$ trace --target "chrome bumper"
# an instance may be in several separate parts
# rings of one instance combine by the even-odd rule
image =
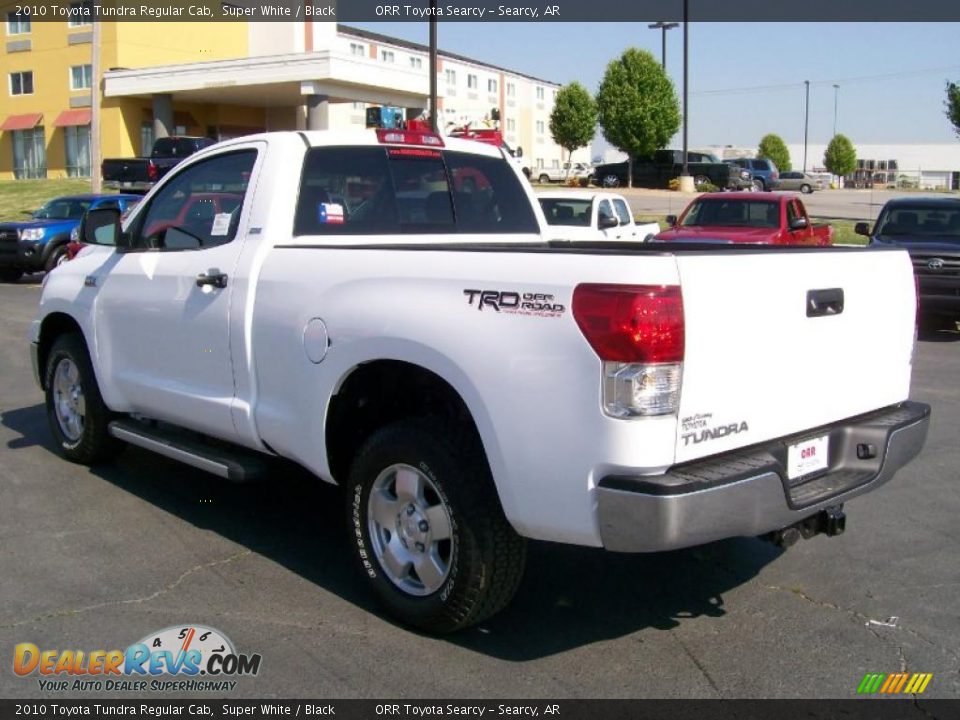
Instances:
[[[599,527],[603,545],[607,550],[627,552],[650,552],[693,546],[729,537],[759,535],[787,527],[821,511],[880,487],[921,451],[929,428],[930,406],[921,403],[907,402],[893,407],[743,450],[674,467],[661,476],[603,477],[597,489]],[[824,472],[801,482],[788,481],[785,469],[787,446],[804,438],[829,434],[830,464]]]

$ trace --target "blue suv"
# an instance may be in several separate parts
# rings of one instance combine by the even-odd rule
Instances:
[[[754,185],[757,190],[766,191],[777,189],[779,185],[779,170],[773,161],[766,158],[737,158],[724,160],[724,162],[750,171],[753,176]]]
[[[135,204],[143,198],[139,195],[109,194],[85,194],[54,198],[32,214],[30,220],[0,223],[0,282],[15,282],[25,273],[50,271],[66,259],[67,245],[71,238],[71,233],[79,224],[86,211],[99,208],[116,208],[123,212],[129,204]]]

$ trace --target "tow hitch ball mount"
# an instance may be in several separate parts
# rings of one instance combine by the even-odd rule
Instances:
[[[800,538],[807,539],[819,534],[830,536],[840,535],[845,531],[846,517],[842,505],[830,507],[797,523],[773,532],[767,533],[760,537],[781,547],[786,548],[796,543]]]

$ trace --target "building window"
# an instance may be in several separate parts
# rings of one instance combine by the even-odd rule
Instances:
[[[14,178],[19,179],[45,179],[47,170],[46,165],[44,130],[42,126],[29,130],[11,131],[13,145],[14,167]]]
[[[456,85],[456,71],[449,69],[445,70],[445,78],[448,85]]]
[[[81,2],[75,2],[70,4],[70,18],[68,21],[68,27],[72,28],[77,27],[88,26],[92,24],[92,4],[90,0],[84,0]]]
[[[90,154],[90,129],[89,125],[64,127],[67,176],[72,177],[89,177],[91,173]]]
[[[514,132],[516,129],[516,120],[511,118],[506,120],[506,130],[509,132]]]
[[[539,100],[543,100],[544,98],[544,88],[541,86],[537,86],[536,89],[536,99]]]
[[[365,50],[365,46],[361,44],[350,42],[350,53],[355,56],[359,56],[362,57],[366,54]]]
[[[467,74],[467,83],[468,89],[477,89],[478,85],[478,80],[477,76],[472,74]]]
[[[141,124],[140,134],[141,138],[141,146],[140,155],[144,157],[149,156],[152,150],[154,139],[153,121],[146,121]]]
[[[498,88],[497,80],[493,79],[488,79],[488,92],[492,93],[496,93]]]
[[[92,67],[89,63],[85,65],[73,66],[70,69],[70,89],[75,90],[90,89],[92,86]]]
[[[24,71],[20,72],[15,72],[10,74],[10,94],[15,96],[18,95],[28,95],[33,94],[34,90],[33,81],[33,75],[32,71]]]
[[[395,63],[395,52],[388,50],[381,50],[381,60],[386,63]]]
[[[9,12],[7,15],[7,35],[25,34],[30,33],[31,29],[30,20],[14,12]]]
[[[409,57],[411,68],[416,69],[422,69],[422,58],[413,56]]]
[[[536,121],[536,131],[537,133],[542,135],[545,131],[545,125],[544,121]]]
[[[514,97],[516,93],[516,87],[514,83],[506,83],[506,95],[509,97]]]

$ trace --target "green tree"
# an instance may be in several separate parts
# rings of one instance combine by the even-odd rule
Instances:
[[[758,158],[765,158],[771,160],[777,167],[781,171],[791,171],[790,155],[786,145],[781,137],[771,133],[764,136],[761,140],[758,149]]]
[[[605,138],[613,145],[628,154],[628,185],[632,185],[632,166],[634,156],[647,154],[664,147],[679,129],[681,122],[679,103],[673,84],[652,54],[641,49],[629,48],[619,57],[609,63],[598,90],[596,98],[599,121]]]
[[[580,84],[576,80],[557,91],[553,110],[550,117],[550,132],[555,143],[568,151],[568,162],[571,161],[573,151],[590,143],[593,138],[597,122],[597,111],[595,102],[589,91]]]
[[[845,135],[837,134],[831,140],[826,150],[824,158],[824,164],[828,171],[837,176],[844,176],[853,172],[856,168],[856,151],[851,141]]]
[[[950,122],[953,126],[955,134],[960,138],[960,85],[948,81],[946,85],[946,90],[945,113]]]

